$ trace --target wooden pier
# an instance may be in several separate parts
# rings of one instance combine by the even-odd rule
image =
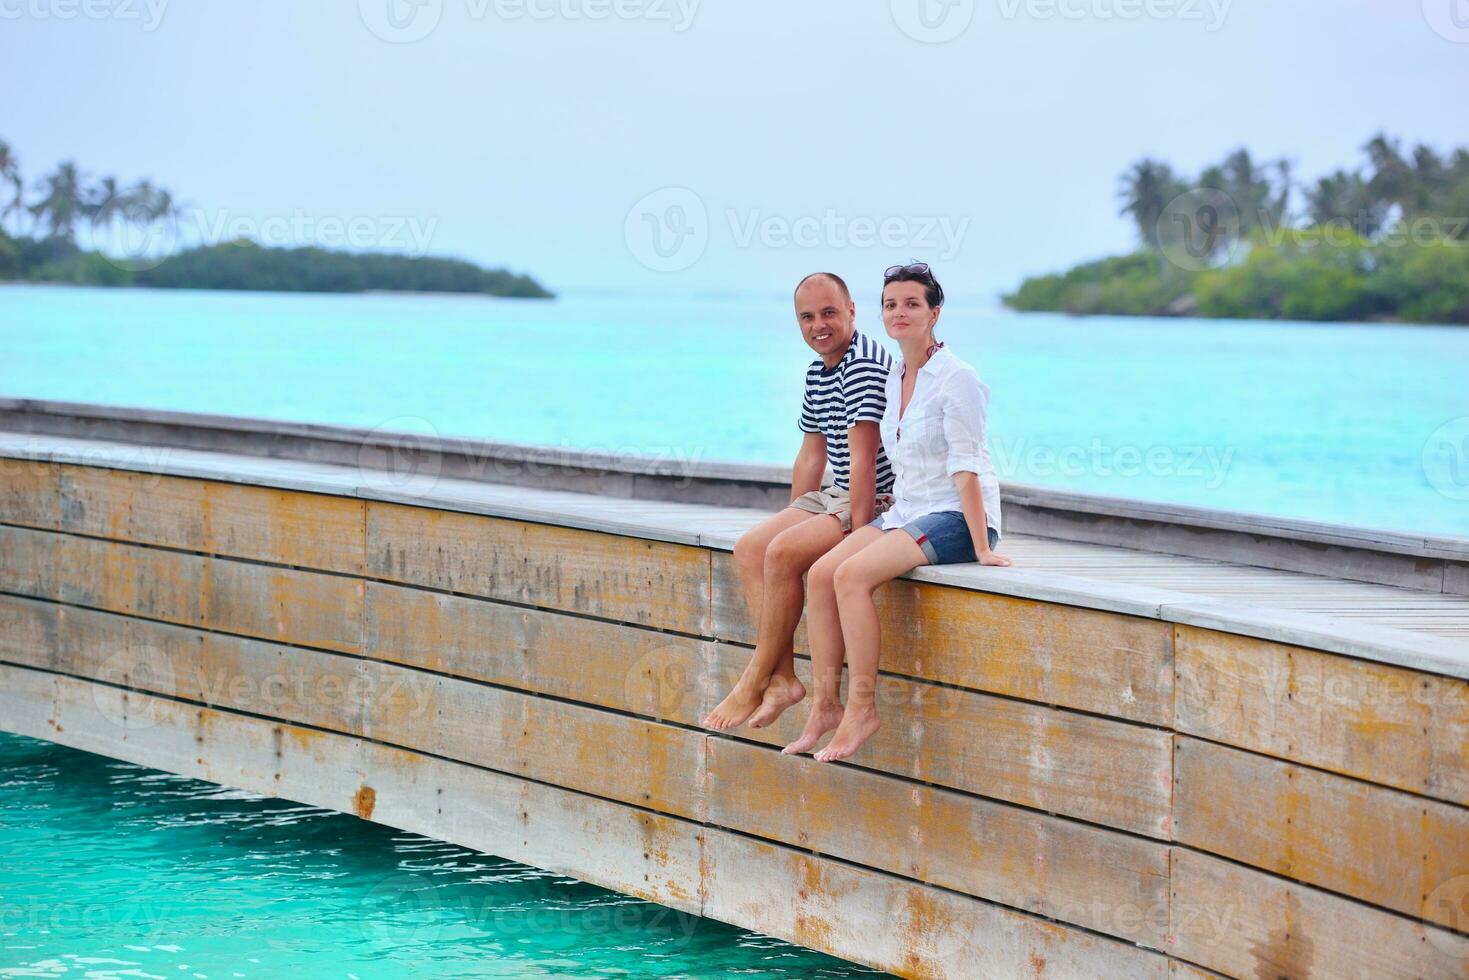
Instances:
[[[1388,534],[1007,486],[1004,545],[1016,568],[924,568],[878,592],[885,634],[879,733],[846,765],[778,754],[801,727],[801,707],[767,731],[706,732],[697,725],[742,668],[753,638],[729,552],[738,534],[783,500],[778,474],[758,467],[676,466],[544,449],[412,439],[386,432],[0,399],[0,728],[161,769],[320,806],[511,858],[909,977],[1469,977],[1469,540]]]

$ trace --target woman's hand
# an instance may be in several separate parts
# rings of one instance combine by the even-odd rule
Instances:
[[[979,564],[987,566],[1009,567],[1013,565],[1012,559],[986,548],[984,550],[977,552],[977,560]]]

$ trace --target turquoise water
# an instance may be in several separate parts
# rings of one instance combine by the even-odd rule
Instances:
[[[0,976],[245,978],[268,977],[412,978],[417,977],[841,977],[880,974],[719,923],[683,914],[492,856],[319,809],[230,789],[0,732]]]
[[[260,294],[16,286],[0,289],[0,394],[394,428],[448,435],[641,453],[676,461],[741,460],[789,464],[800,438],[795,425],[802,369],[811,356],[798,336],[786,297],[572,294],[550,303],[449,296]],[[976,365],[992,389],[991,444],[1000,480],[1234,510],[1419,532],[1469,536],[1469,329],[1421,326],[1067,317],[1005,312],[985,302],[951,298],[938,331],[956,352]],[[885,340],[872,297],[859,297],[859,328]]]

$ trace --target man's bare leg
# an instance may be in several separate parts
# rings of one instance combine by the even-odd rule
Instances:
[[[764,570],[766,553],[772,541],[781,533],[819,515],[787,507],[749,530],[737,541],[734,551],[734,562],[743,587],[751,622],[758,628],[762,620],[764,584]],[[723,728],[741,722],[758,706],[760,693],[757,693],[747,709],[736,700],[727,697],[703,719],[702,724],[708,727]],[[729,721],[734,716],[739,716],[739,721]]]
[[[844,713],[840,690],[845,648],[834,581],[835,571],[844,561],[882,538],[883,532],[870,526],[858,529],[814,564],[807,578],[807,623],[812,662],[813,690],[809,716],[800,736],[781,750],[786,754],[799,754],[811,751],[826,733],[838,727]]]
[[[795,674],[793,636],[800,619],[806,595],[803,577],[818,560],[843,541],[840,522],[835,516],[825,516],[781,533],[772,543],[767,553],[764,599],[756,650],[749,669],[757,676],[762,671],[768,672],[759,707],[748,719],[752,728],[759,728],[771,724],[789,707],[805,698],[806,690]]]
[[[766,548],[762,580],[760,625],[755,653],[730,693],[705,720],[706,727],[725,729],[744,723],[759,707],[771,683],[777,684],[780,699],[804,697],[804,689],[794,675],[792,635],[800,617],[804,599],[803,575],[813,562],[842,539],[839,523],[835,516],[821,515],[815,519],[801,522],[777,534]],[[785,670],[779,682],[772,682],[772,676],[781,665]]]

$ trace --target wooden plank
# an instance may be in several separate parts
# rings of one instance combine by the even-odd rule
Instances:
[[[884,637],[882,668],[894,673],[1164,726],[1172,717],[1172,629],[1165,623],[1149,619],[898,579],[878,590],[877,601]],[[717,552],[713,561],[715,634],[720,639],[750,644],[752,633],[730,556]],[[808,649],[803,633],[797,649]]]
[[[402,695],[389,705],[368,701],[366,731],[371,738],[680,816],[702,819],[703,737],[702,733],[456,679],[421,674],[399,667],[369,662],[363,666],[368,677],[396,673]],[[387,680],[373,682],[386,687]]]
[[[402,505],[368,502],[367,511],[369,574],[378,578],[700,635],[709,634],[709,553],[701,548]]]
[[[1169,952],[1228,976],[1271,978],[1424,978],[1454,980],[1469,975],[1469,938],[1423,923],[1177,846],[1172,853],[1171,879],[1172,905]]]
[[[480,599],[369,581],[366,591],[366,640],[368,653],[375,658],[655,717],[695,724],[702,716],[698,711],[713,689],[710,668],[714,645],[704,641],[547,611],[510,606]]]
[[[883,726],[849,762],[867,768],[901,775],[1163,839],[1171,835],[1172,746],[1169,732],[990,695],[883,675],[875,692]],[[694,724],[717,703],[747,661],[751,651],[719,643],[713,675],[720,681],[697,713],[674,719]],[[787,711],[775,724],[765,729],[739,728],[734,735],[782,747],[796,738],[804,724],[808,706],[805,702]],[[664,671],[668,702],[681,701],[677,670]],[[798,659],[798,674],[809,684],[809,662]]]
[[[59,491],[62,501],[60,531],[140,544],[150,544],[194,551],[206,551],[205,514],[205,482],[194,478],[169,476],[157,473],[62,464],[59,468]]]
[[[1165,957],[1138,947],[1011,910],[803,852],[713,829],[705,832],[704,914],[905,977],[1012,980],[1016,978],[1125,978],[1131,980],[1162,979],[1167,969]]]
[[[0,659],[9,663],[46,669],[56,670],[58,611],[61,607],[48,602],[0,594]]]
[[[50,532],[4,525],[0,525],[0,591],[38,598],[55,599],[60,598],[61,587],[58,574],[57,549],[58,537]]]
[[[501,856],[695,914],[701,910],[701,829],[698,825],[497,773],[368,742],[364,748],[364,788],[372,791],[372,820]],[[651,922],[662,921],[658,908],[629,910],[647,914]]]
[[[848,860],[1082,926],[1156,948],[1163,946],[1168,920],[1167,846],[1003,804],[904,782],[848,766],[834,766],[719,737],[708,742],[708,820],[721,826]]]
[[[884,677],[878,694],[886,723],[855,763],[1160,837],[1168,836],[1172,745],[1166,732],[895,677]],[[750,656],[746,649],[553,613],[382,583],[367,584],[367,648],[373,657],[696,726],[725,692]],[[786,744],[798,735],[806,710],[800,705],[767,730],[740,729],[736,734],[773,744]]]
[[[1179,625],[1176,629],[1176,727],[1182,732],[1460,804],[1469,804],[1469,682],[1216,631]]]
[[[1459,910],[1429,900],[1445,883],[1457,878],[1469,881],[1469,810],[1254,754],[1181,736],[1175,748],[1175,833],[1177,841],[1275,873],[1451,927],[1468,926]]]
[[[278,641],[355,653],[362,651],[364,583],[361,579],[213,558],[205,559],[201,586],[207,601],[202,620],[210,628]]]
[[[204,484],[206,549],[211,553],[361,576],[366,572],[366,522],[364,501],[347,498],[215,482]]]
[[[0,524],[10,524],[55,530],[60,520],[60,505],[57,466],[46,461],[0,457]]]

